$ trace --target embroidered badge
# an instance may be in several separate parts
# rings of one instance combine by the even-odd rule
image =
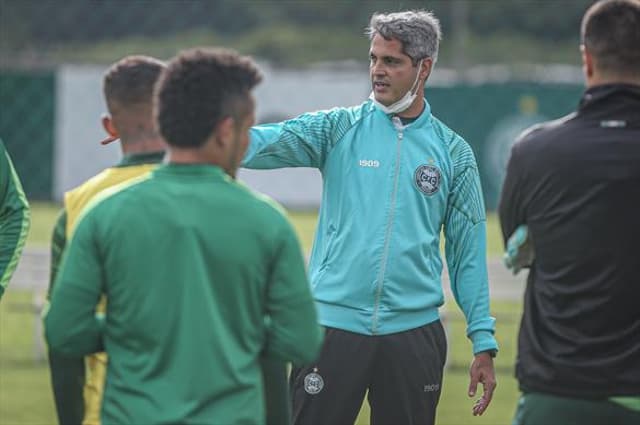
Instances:
[[[317,372],[317,368],[314,368],[313,372],[306,375],[304,379],[304,388],[307,393],[312,395],[317,394],[322,391],[324,385],[324,381],[322,377]]]
[[[441,175],[440,170],[436,167],[432,165],[421,165],[416,169],[414,177],[415,182],[418,189],[423,193],[427,195],[431,195],[437,192],[439,188],[441,180]]]

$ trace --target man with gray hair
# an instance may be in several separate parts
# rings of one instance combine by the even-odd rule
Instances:
[[[292,370],[291,381],[294,424],[353,424],[367,391],[372,424],[433,424],[441,390],[447,343],[438,312],[444,301],[441,279],[443,264],[440,254],[440,234],[444,230],[447,259],[452,291],[467,320],[467,334],[472,342],[474,358],[470,372],[469,396],[474,396],[479,382],[484,385],[484,394],[472,408],[473,415],[482,414],[491,400],[495,384],[493,359],[498,347],[494,337],[495,321],[489,314],[489,296],[486,263],[486,218],[477,165],[471,147],[458,135],[432,115],[430,105],[423,96],[424,87],[436,61],[441,33],[438,18],[426,11],[409,11],[374,15],[367,30],[370,40],[370,74],[373,93],[362,105],[306,114],[283,122],[252,127],[250,145],[243,164],[247,168],[316,167],[323,173],[324,192],[309,268],[311,282],[321,324],[326,328],[325,342],[317,362]]]

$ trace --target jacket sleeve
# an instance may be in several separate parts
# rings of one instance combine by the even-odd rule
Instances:
[[[318,354],[323,338],[321,329],[318,323],[316,309],[311,295],[309,283],[306,274],[302,251],[294,231],[289,223],[283,218],[285,222],[280,232],[281,236],[271,268],[267,290],[267,315],[269,322],[267,329],[267,341],[264,354],[269,358],[273,358],[291,362],[295,364],[305,364],[314,360]]]
[[[14,272],[26,241],[30,222],[30,212],[28,203],[19,179],[4,145],[0,139],[0,298],[1,298]]]
[[[51,239],[51,257],[49,286],[47,293],[47,300],[50,300],[55,280],[57,276],[63,252],[66,246],[66,229],[67,217],[66,210],[63,209],[59,214],[55,224]]]
[[[267,357],[261,357],[261,365],[263,377],[266,411],[266,425],[289,425],[291,422],[291,408],[289,399],[289,395],[287,375],[287,364],[280,360],[265,358]]]
[[[68,357],[55,352],[49,352],[48,361],[49,359],[51,382],[54,398],[58,420],[59,424],[81,424],[84,416],[84,401],[83,392],[85,380],[85,366],[84,357]]]
[[[467,323],[466,333],[473,345],[473,353],[498,349],[494,336],[495,330],[495,319],[490,316],[488,275],[486,263],[486,215],[478,170],[473,152],[467,143],[460,139],[452,147],[452,154],[454,174],[452,188],[450,192],[444,227],[446,242],[445,251],[453,294],[457,303],[464,313]]]
[[[519,146],[516,142],[512,148],[503,185],[501,192],[498,208],[498,212],[505,248],[509,238],[514,232],[519,225],[526,223],[523,195],[525,193],[520,186],[519,157]]]
[[[310,167],[322,169],[330,151],[349,129],[354,119],[350,110],[342,108],[336,108],[331,110],[304,114],[292,119],[279,123],[254,126],[250,131],[250,143],[242,163],[242,167],[254,169],[269,169],[287,167]]]
[[[95,315],[96,307],[104,288],[104,272],[98,244],[99,236],[93,209],[87,213],[77,226],[73,237],[63,255],[61,266],[55,281],[49,309],[45,317],[45,336],[51,351],[70,356],[81,356],[100,351],[102,347],[102,320]]]
[[[85,366],[84,357],[80,356],[69,357],[50,350],[48,357],[51,381],[55,404],[59,423],[64,424],[81,423],[84,415],[84,403],[83,392],[85,377]],[[49,288],[47,294],[47,300],[50,300],[53,289],[53,285],[59,268],[60,262],[66,243],[66,212],[63,208],[58,217],[51,238],[51,262]]]

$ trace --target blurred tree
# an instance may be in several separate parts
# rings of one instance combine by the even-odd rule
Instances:
[[[270,46],[264,40],[261,53],[265,58],[287,63],[302,62],[307,59],[291,59],[295,52],[288,53],[286,46],[297,44],[290,39],[291,35],[300,38],[299,46],[322,44],[309,38],[318,36],[320,31],[335,32],[352,40],[345,40],[345,45],[357,45],[356,38],[361,38],[370,16],[374,11],[387,12],[396,10],[426,8],[434,11],[441,20],[446,42],[455,38],[453,21],[458,16],[455,27],[467,31],[469,43],[457,44],[455,49],[467,49],[473,39],[504,37],[515,40],[531,40],[536,43],[577,42],[579,24],[583,13],[594,0],[463,0],[454,2],[443,0],[422,1],[414,0],[264,0],[0,0],[0,51],[5,57],[20,55],[27,51],[46,52],[62,46],[109,42],[134,37],[146,37],[155,40],[192,32],[209,31],[215,38],[233,46],[235,41],[275,33],[281,29],[285,32],[274,39],[274,44],[280,39],[289,40],[287,44]],[[500,56],[501,52],[491,52],[491,56]],[[472,53],[463,51],[458,57]],[[465,20],[460,22],[460,10]],[[463,9],[459,4],[466,1]]]
[[[585,11],[596,0],[511,0],[507,1],[489,0],[474,0],[469,3],[469,22],[471,30],[477,34],[496,34],[515,33],[548,40],[569,40],[578,39],[580,22]]]

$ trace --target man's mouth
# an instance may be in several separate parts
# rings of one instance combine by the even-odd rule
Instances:
[[[379,91],[385,90],[390,86],[388,85],[390,84],[379,81],[375,81],[374,80],[373,85],[374,90]]]

